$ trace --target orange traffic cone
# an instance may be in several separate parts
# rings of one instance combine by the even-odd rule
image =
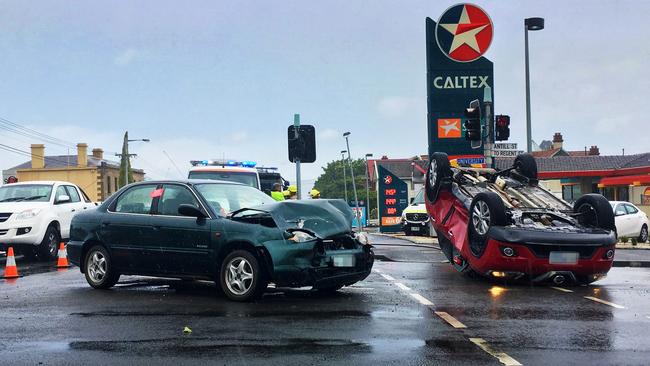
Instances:
[[[61,242],[59,247],[58,254],[57,268],[66,268],[70,267],[67,257],[67,251],[63,242]]]
[[[7,253],[6,266],[3,278],[7,279],[18,278],[19,276],[15,260],[14,251],[12,247],[9,247]]]

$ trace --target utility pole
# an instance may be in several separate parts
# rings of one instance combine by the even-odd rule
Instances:
[[[349,138],[350,132],[346,132],[342,135],[345,137],[346,141],[348,156],[348,162],[350,167],[352,184],[354,196],[356,209],[356,213],[355,215],[357,219],[359,233],[362,229],[360,213],[359,205],[353,169],[349,144]]]
[[[487,86],[484,89],[484,95],[483,102],[484,100],[485,118],[485,127],[487,136],[486,137],[484,145],[484,154],[487,168],[494,168],[493,161],[493,122],[492,99],[492,94],[491,87]]]
[[[300,157],[298,157],[295,161],[296,167],[296,171],[297,193],[297,197],[299,201],[301,198],[301,174]],[[299,139],[300,119],[300,115],[298,114],[294,114],[294,126],[295,140]]]
[[[342,150],[341,152],[342,160],[341,158],[344,178],[344,186],[345,198],[346,204],[350,204],[348,203],[347,184],[346,170],[345,163],[345,153],[347,153],[347,150]]]

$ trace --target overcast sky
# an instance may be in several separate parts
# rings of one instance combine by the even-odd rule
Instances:
[[[317,126],[317,163],[304,165],[303,178],[316,178],[326,163],[339,157],[344,145],[342,133],[350,130],[352,157],[361,157],[366,153],[400,158],[426,153],[426,115],[425,16],[436,20],[454,1],[194,1],[190,2],[162,1],[89,2],[85,1],[0,1],[0,117],[71,142],[84,142],[112,153],[120,150],[123,131],[128,130],[131,138],[151,138],[151,143],[131,143],[131,152],[139,154],[132,165],[145,169],[150,178],[175,178],[186,175],[190,159],[229,157],[280,167],[285,176],[293,181],[294,168],[287,160],[286,129],[298,112],[304,122]],[[647,100],[650,88],[649,1],[475,1],[491,15],[495,36],[486,56],[495,63],[495,112],[511,116],[511,140],[525,148],[524,17],[539,16],[546,18],[546,30],[530,33],[533,139],[538,142],[562,131],[567,148],[574,150],[597,144],[603,154],[650,152]],[[37,141],[0,129],[0,142],[26,151]],[[23,156],[0,150],[0,168],[5,169],[29,159]],[[68,153],[64,147],[46,144],[47,155]],[[163,151],[179,165],[180,175]]]

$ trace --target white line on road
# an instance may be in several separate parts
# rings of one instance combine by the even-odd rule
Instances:
[[[501,363],[507,366],[522,366],[522,364],[505,353],[495,350],[491,347],[489,345],[484,339],[480,338],[469,338],[470,341],[475,344],[487,353],[498,359]]]
[[[382,273],[382,271],[378,269],[373,268],[373,270],[371,271],[378,273]]]
[[[551,286],[550,288],[563,292],[570,293],[574,292],[574,291],[567,289],[564,288]]]
[[[446,312],[436,311],[434,313],[447,322],[453,327],[458,329],[463,328],[467,328],[466,326],[451,315]]]
[[[396,279],[391,276],[386,274],[380,273],[380,275],[384,278],[389,281],[396,281],[394,280]]]
[[[431,301],[416,293],[410,293],[410,296],[417,300],[419,302],[423,305],[430,306],[434,305]]]
[[[407,291],[411,291],[411,288],[410,288],[403,284],[399,282],[395,282],[394,284],[399,288],[402,290]]]
[[[621,309],[625,309],[625,307],[621,305],[620,305],[607,301],[597,298],[589,296],[584,296],[584,298],[597,302],[614,307],[615,308]]]

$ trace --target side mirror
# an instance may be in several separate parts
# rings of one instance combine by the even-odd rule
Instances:
[[[71,201],[71,198],[67,195],[60,195],[56,198],[55,203],[55,204],[62,203],[66,203]]]
[[[203,218],[207,216],[197,207],[193,205],[189,204],[181,204],[178,209],[178,213],[184,216],[194,217],[199,218]]]

